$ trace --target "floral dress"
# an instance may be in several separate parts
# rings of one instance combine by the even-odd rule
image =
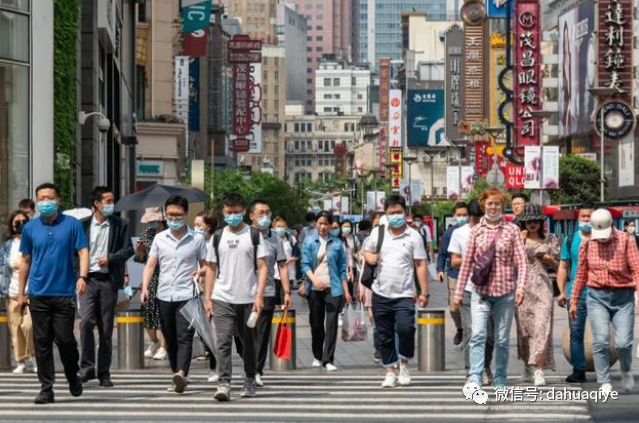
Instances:
[[[147,305],[142,307],[145,328],[150,329],[160,329],[159,311],[157,301],[157,292],[159,280],[159,266],[157,266],[152,276],[149,288],[149,296]],[[146,251],[146,256],[145,260],[140,260],[136,257],[134,257],[134,261],[139,262],[146,262],[154,239],[156,235],[156,229],[152,228],[146,228],[140,236],[140,240],[144,246]]]
[[[537,364],[539,358],[543,356],[544,368],[555,370],[555,364],[552,341],[553,337],[552,331],[553,321],[553,285],[547,271],[547,267],[537,256],[543,254],[550,254],[556,261],[559,257],[559,243],[555,235],[547,234],[545,239],[538,240],[526,239],[525,244],[526,252],[530,265],[529,275],[525,289],[525,295],[523,304],[517,307],[516,312],[518,343],[518,357],[526,364],[533,366]]]

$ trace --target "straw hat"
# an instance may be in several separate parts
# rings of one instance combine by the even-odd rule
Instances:
[[[164,221],[165,219],[164,215],[163,215],[161,207],[152,207],[145,209],[145,213],[141,219],[141,223],[145,224],[157,221]]]

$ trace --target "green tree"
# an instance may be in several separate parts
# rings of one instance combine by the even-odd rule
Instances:
[[[554,204],[571,204],[580,203],[584,201],[591,201],[595,202],[599,201],[600,195],[600,166],[594,161],[582,157],[571,155],[560,157],[559,169],[560,189],[551,191],[551,199]]]

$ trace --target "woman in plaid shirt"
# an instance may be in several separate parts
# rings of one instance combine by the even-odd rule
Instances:
[[[469,382],[474,382],[481,386],[484,369],[484,361],[488,322],[492,317],[495,327],[495,375],[493,385],[502,388],[506,383],[509,352],[509,339],[515,304],[520,305],[524,302],[524,286],[528,276],[529,266],[520,230],[516,225],[506,222],[503,218],[506,197],[504,192],[496,188],[490,188],[484,192],[480,198],[480,204],[485,213],[479,224],[473,227],[461,267],[455,292],[453,308],[458,309],[461,304],[465,286],[470,277],[476,261],[492,244],[494,239],[499,236],[496,246],[496,251],[488,283],[482,287],[474,285],[471,300],[472,326],[472,336],[470,342],[470,361]]]

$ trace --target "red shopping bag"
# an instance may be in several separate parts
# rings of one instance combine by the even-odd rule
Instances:
[[[280,322],[277,329],[273,351],[276,357],[280,359],[287,360],[291,360],[292,334],[292,329],[289,327],[287,322],[288,318],[288,309],[285,308]]]

